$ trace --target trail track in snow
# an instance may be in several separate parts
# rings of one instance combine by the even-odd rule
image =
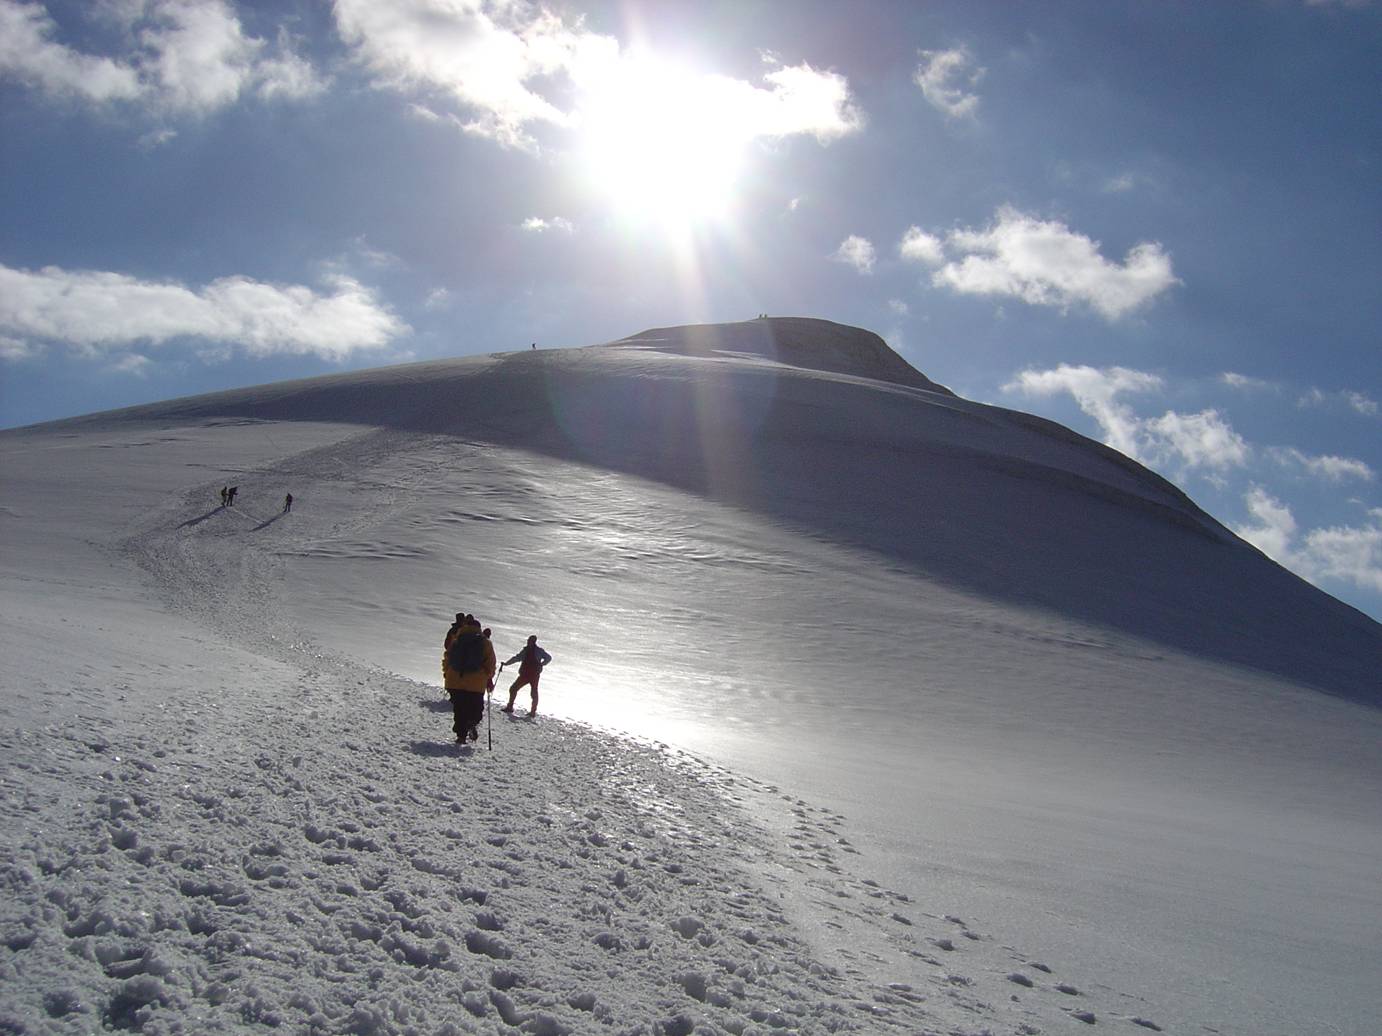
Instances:
[[[562,721],[495,723],[495,752],[449,745],[449,710],[437,689],[324,653],[277,614],[277,553],[368,528],[393,506],[388,485],[362,491],[359,474],[399,444],[376,432],[254,472],[264,500],[313,474],[312,498],[325,499],[336,470],[347,483],[326,528],[249,507],[210,509],[217,486],[198,487],[158,510],[122,547],[175,613],[195,616],[208,632],[196,663],[172,697],[141,701],[134,671],[124,694],[93,673],[73,691],[94,713],[60,714],[40,729],[5,731],[4,831],[0,1029],[17,1032],[79,1032],[101,1027],[155,1033],[243,1032],[260,1026],[319,1033],[826,1033],[1074,1031],[1097,1018],[1135,1032],[1136,1006],[1108,990],[1077,987],[958,918],[940,916],[858,874],[864,858],[843,836],[844,818],[659,744],[638,742]],[[96,726],[113,693],[127,705]],[[248,537],[272,530],[267,548]]]

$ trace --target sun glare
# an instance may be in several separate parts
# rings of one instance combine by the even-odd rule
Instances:
[[[582,113],[582,148],[589,175],[621,215],[682,228],[725,216],[731,208],[748,138],[717,79],[653,60],[629,60],[590,97]]]

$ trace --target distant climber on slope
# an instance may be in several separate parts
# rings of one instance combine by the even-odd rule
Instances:
[[[538,645],[536,635],[530,635],[524,648],[504,663],[504,667],[519,661],[520,665],[518,677],[509,688],[509,701],[501,711],[511,714],[519,690],[525,685],[530,685],[531,703],[529,716],[537,716],[539,697],[539,683],[542,670],[552,660],[550,655]]]
[[[492,644],[482,634],[479,622],[471,615],[458,613],[456,623],[448,633],[442,660],[444,686],[451,699],[454,719],[453,728],[458,745],[468,740],[478,740],[478,726],[484,714],[486,691],[491,688],[497,664]]]

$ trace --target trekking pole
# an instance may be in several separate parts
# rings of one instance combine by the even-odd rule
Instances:
[[[495,681],[491,680],[489,684],[489,689],[485,693],[485,735],[489,740],[489,750],[495,750]],[[504,671],[504,666],[499,666],[499,673],[495,673],[496,677]]]
[[[489,751],[492,752],[492,701],[493,681],[490,681],[490,685],[487,691],[487,706],[486,710],[487,722],[487,734]],[[503,665],[501,664],[498,672],[502,673],[503,669]]]

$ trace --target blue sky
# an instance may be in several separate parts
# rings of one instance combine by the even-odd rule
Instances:
[[[1177,482],[1215,516],[1324,589],[1382,618],[1382,62],[1382,8],[1367,3],[1267,0],[1221,3],[728,2],[547,4],[461,0],[232,3],[216,0],[0,1],[0,427],[217,389],[424,358],[610,340],[654,325],[806,314],[875,329],[925,374],[972,398],[1040,413],[1113,445]]]

